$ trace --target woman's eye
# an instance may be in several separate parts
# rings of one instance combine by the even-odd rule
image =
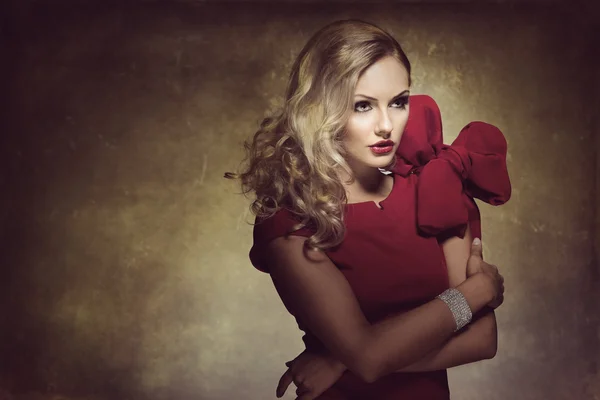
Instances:
[[[400,98],[394,101],[392,104],[393,107],[398,108],[404,109],[408,103],[408,99],[404,97],[402,98]]]
[[[354,110],[358,112],[363,112],[368,111],[371,109],[371,105],[367,102],[357,102],[355,105]]]

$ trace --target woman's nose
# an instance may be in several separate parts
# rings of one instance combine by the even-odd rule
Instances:
[[[387,111],[381,111],[379,114],[379,118],[377,122],[376,133],[379,135],[389,135],[391,132],[393,128],[392,122]]]

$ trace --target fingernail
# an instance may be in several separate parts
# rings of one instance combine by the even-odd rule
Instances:
[[[477,246],[481,244],[481,240],[479,238],[475,238],[473,241],[473,244]]]

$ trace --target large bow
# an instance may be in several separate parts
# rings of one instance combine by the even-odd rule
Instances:
[[[443,144],[439,108],[429,96],[411,96],[409,120],[397,152],[397,162],[392,171],[403,176],[415,173],[419,175],[417,191],[417,224],[422,234],[433,235],[463,236],[470,220],[479,219],[479,213],[473,198],[477,198],[492,205],[500,205],[509,200],[511,193],[511,186],[506,164],[507,143],[501,131],[492,125],[482,122],[472,122],[462,129],[456,140],[450,145]],[[476,226],[472,235],[480,237],[480,227]]]

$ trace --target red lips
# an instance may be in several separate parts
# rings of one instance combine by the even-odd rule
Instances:
[[[382,140],[368,147],[385,147],[394,146],[394,142],[391,140]]]
[[[394,148],[394,142],[391,140],[383,140],[378,142],[373,145],[369,146],[372,152],[377,155],[384,155],[388,154],[392,152]]]

